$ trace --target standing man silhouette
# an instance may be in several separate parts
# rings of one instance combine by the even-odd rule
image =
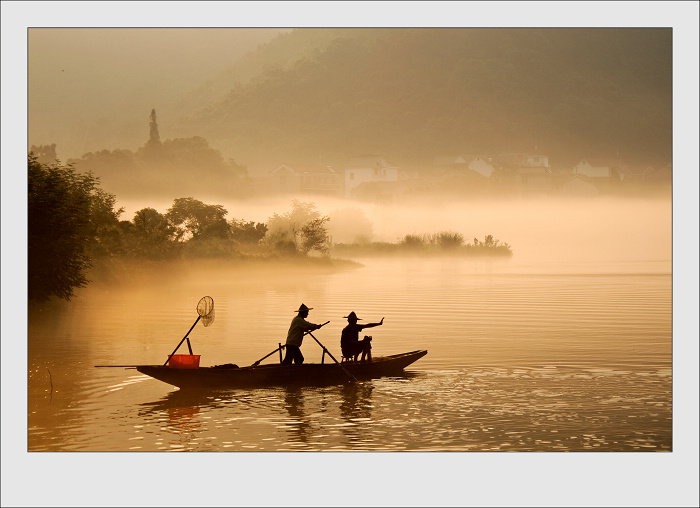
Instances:
[[[297,312],[299,313],[293,319],[289,328],[285,347],[286,353],[281,365],[291,365],[293,362],[299,365],[303,363],[304,358],[300,350],[305,332],[316,330],[323,325],[314,324],[305,319],[312,309],[302,303]]]

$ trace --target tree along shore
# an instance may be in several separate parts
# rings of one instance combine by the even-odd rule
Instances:
[[[264,224],[234,218],[227,220],[228,211],[222,206],[208,204],[191,197],[176,198],[164,215],[151,207],[139,209],[131,220],[119,220],[125,209],[115,207],[116,197],[100,188],[98,179],[92,173],[80,174],[70,165],[40,163],[30,152],[28,163],[28,300],[45,301],[55,297],[70,300],[78,289],[89,284],[88,274],[120,273],[129,259],[147,265],[174,261],[213,260],[237,262],[256,261],[283,261],[296,265],[347,266],[350,261],[339,258],[371,254],[434,254],[507,256],[512,255],[511,247],[488,235],[483,242],[466,243],[462,235],[453,231],[424,235],[408,234],[396,243],[372,242],[367,240],[371,226],[365,218],[365,230],[353,232],[358,240],[347,243],[334,243],[329,229],[333,222],[331,217],[318,211],[314,204],[293,200],[290,212],[272,214]],[[364,223],[355,209],[338,218],[355,225]]]

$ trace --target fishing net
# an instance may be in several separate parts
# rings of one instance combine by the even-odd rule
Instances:
[[[208,296],[204,296],[199,302],[197,306],[197,311],[201,319],[203,326],[208,327],[213,323],[215,315],[214,308],[214,302],[212,298]]]
[[[213,323],[215,315],[215,312],[213,308],[210,313],[207,315],[202,317],[201,321],[204,327],[208,327],[209,326]]]

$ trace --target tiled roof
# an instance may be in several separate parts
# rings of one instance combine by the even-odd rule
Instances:
[[[601,167],[618,168],[624,166],[619,159],[609,158],[585,158],[580,161],[581,163],[586,162],[593,167]]]
[[[356,156],[351,158],[346,165],[347,168],[373,168],[378,167],[383,168],[396,167],[396,166],[385,161],[383,157],[379,155],[364,155],[362,156]]]
[[[300,175],[305,173],[310,174],[338,174],[332,167],[328,166],[318,166],[310,167],[292,166],[285,164],[283,164],[269,171],[271,175],[283,169],[293,172]]]

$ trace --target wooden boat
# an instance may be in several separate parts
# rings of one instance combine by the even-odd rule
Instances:
[[[370,362],[323,363],[306,363],[298,365],[264,364],[238,368],[232,364],[209,367],[187,368],[176,368],[160,365],[143,365],[135,366],[138,371],[168,384],[184,389],[205,388],[209,389],[250,387],[302,385],[320,386],[338,384],[356,380],[364,380],[386,376],[402,375],[405,368],[427,354],[427,350],[418,350],[400,354],[376,357]]]

